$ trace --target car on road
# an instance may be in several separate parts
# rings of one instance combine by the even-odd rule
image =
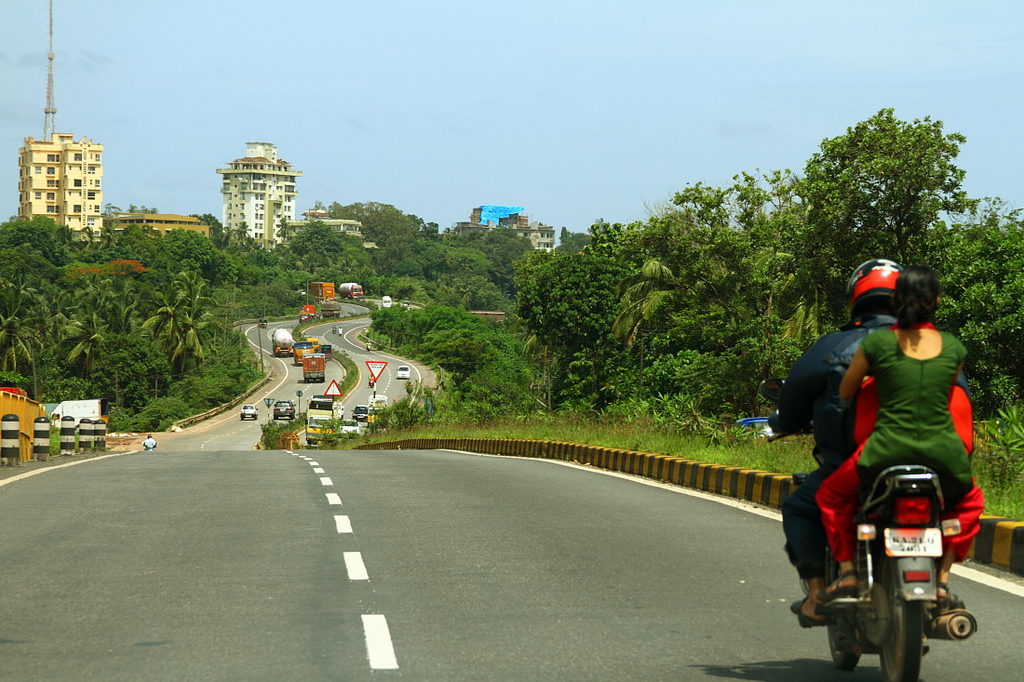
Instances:
[[[247,419],[258,420],[258,411],[256,406],[252,404],[245,404],[241,406],[240,415],[240,419],[244,421]]]
[[[259,318],[258,321],[258,327],[261,328],[267,328],[268,324],[268,320],[265,318]]]
[[[343,433],[353,433],[358,434],[360,430],[358,422],[353,420],[342,420],[339,422],[340,432]]]
[[[366,405],[358,405],[353,408],[352,419],[358,422],[366,422],[369,414],[369,407]]]
[[[273,420],[284,419],[294,420],[295,416],[295,407],[292,401],[288,400],[279,400],[274,404],[273,413]]]
[[[396,379],[406,379],[406,380],[410,379],[410,375],[411,371],[409,366],[402,365],[397,368],[396,373]]]

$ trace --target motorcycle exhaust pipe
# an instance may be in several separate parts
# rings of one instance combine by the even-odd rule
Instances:
[[[973,614],[963,608],[944,612],[938,617],[928,621],[929,630],[926,634],[929,638],[960,641],[966,640],[978,630],[978,624]]]

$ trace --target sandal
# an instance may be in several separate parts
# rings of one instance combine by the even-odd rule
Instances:
[[[857,578],[858,574],[854,569],[843,573],[829,586],[820,590],[817,595],[817,599],[819,603],[828,603],[836,599],[843,598],[854,598],[858,597],[859,591],[859,584],[851,585],[841,585],[842,581],[849,578]]]
[[[809,628],[828,625],[828,618],[816,618],[808,616],[801,611],[805,600],[794,601],[790,606],[791,612],[797,615],[800,626],[804,628]]]
[[[960,609],[965,609],[965,602],[949,590],[948,583],[936,582],[936,610],[941,612]]]

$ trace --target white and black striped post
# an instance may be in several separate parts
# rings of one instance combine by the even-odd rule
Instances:
[[[91,418],[84,418],[79,422],[78,431],[79,429],[78,450],[81,453],[88,453],[92,450],[93,442],[93,426]]]
[[[97,419],[93,421],[94,449],[102,452],[106,451],[106,443],[107,423],[102,419]]]
[[[5,414],[0,420],[0,459],[4,459],[9,466],[20,466],[20,418],[15,414]]]
[[[65,416],[61,419],[60,432],[60,456],[73,456],[75,453],[75,435],[76,431],[75,418],[72,416]]]
[[[47,461],[49,458],[50,444],[50,420],[46,417],[37,417],[34,421],[33,444],[33,458],[37,461]]]

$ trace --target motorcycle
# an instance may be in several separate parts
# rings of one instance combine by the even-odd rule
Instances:
[[[938,474],[922,465],[899,465],[887,468],[878,474],[856,517],[856,537],[855,563],[860,581],[857,597],[838,598],[817,607],[818,614],[828,617],[827,631],[830,652],[834,665],[843,670],[854,670],[863,654],[878,654],[885,682],[917,682],[922,658],[928,650],[927,639],[964,641],[978,631],[977,619],[959,603],[939,604],[936,592],[938,563],[943,553],[942,536],[959,534],[961,525],[957,519],[939,520],[944,501]],[[829,585],[839,577],[839,566],[827,549],[825,582]],[[777,401],[781,381],[762,387],[762,395]],[[773,441],[793,434],[779,434],[768,438]],[[795,474],[794,483],[799,484],[805,474]]]
[[[152,451],[156,449],[156,442],[143,441],[143,446],[145,451]]]

